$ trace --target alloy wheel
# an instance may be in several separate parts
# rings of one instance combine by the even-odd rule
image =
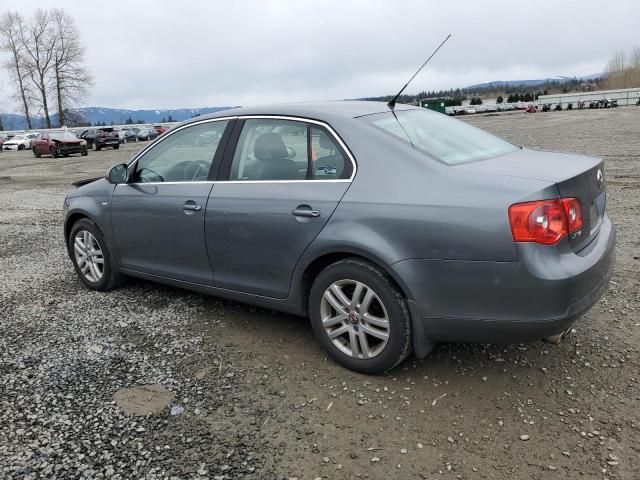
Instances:
[[[332,343],[343,353],[353,358],[360,359],[368,359],[373,358],[380,354],[388,343],[390,331],[390,324],[387,311],[379,296],[367,285],[361,282],[354,280],[345,279],[334,282],[325,290],[320,305],[322,326]]]
[[[90,232],[86,230],[79,230],[74,237],[74,253],[76,262],[81,273],[89,282],[99,282],[102,278],[104,274],[104,256],[100,245],[94,235]]]

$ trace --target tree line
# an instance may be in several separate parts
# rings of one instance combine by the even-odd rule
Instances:
[[[507,95],[507,102],[532,102],[540,95],[551,93],[566,93],[570,91],[589,90],[600,88],[604,88],[604,79],[598,78],[587,81],[577,78],[561,80],[549,80],[536,85],[514,84],[506,86],[492,83],[472,88],[463,88],[423,91],[416,94],[404,94],[399,97],[398,102],[407,104],[416,103],[423,98],[445,98],[445,106],[453,106],[460,105],[467,99],[473,100],[474,104],[479,104],[480,97],[491,98],[495,96],[504,98],[503,95]],[[384,101],[389,101],[394,95],[367,97],[361,100]]]
[[[86,52],[73,18],[60,8],[37,9],[32,17],[26,18],[18,12],[6,12],[0,15],[0,51],[6,55],[2,66],[8,71],[12,83],[13,97],[19,104],[29,129],[33,128],[33,113],[43,116],[48,129],[53,127],[52,117],[56,112],[58,126],[65,126],[67,119],[72,122],[74,116],[69,110],[80,103],[88,94],[94,83],[92,75],[85,65]]]

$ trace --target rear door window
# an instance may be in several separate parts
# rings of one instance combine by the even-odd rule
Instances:
[[[265,118],[245,120],[237,144],[231,165],[229,179],[233,181],[286,181],[327,180],[349,178],[352,170],[350,161],[335,139],[325,128],[308,122]]]

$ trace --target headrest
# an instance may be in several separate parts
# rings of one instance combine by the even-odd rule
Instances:
[[[265,161],[280,160],[288,156],[287,148],[279,135],[275,133],[272,132],[266,133],[257,138],[254,148],[254,155],[256,159]]]

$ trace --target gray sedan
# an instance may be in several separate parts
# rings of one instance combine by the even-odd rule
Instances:
[[[545,338],[557,341],[604,294],[614,267],[615,230],[605,211],[604,164],[600,158],[527,150],[447,116],[411,106],[356,101],[288,105],[230,110],[186,121],[147,146],[128,163],[111,167],[106,177],[78,183],[65,199],[64,231],[70,257],[79,276],[87,287],[105,292],[119,285],[126,276],[138,277],[308,317],[316,336],[332,358],[346,367],[365,373],[387,372],[412,352],[423,358],[440,341],[487,342],[520,342]]]

